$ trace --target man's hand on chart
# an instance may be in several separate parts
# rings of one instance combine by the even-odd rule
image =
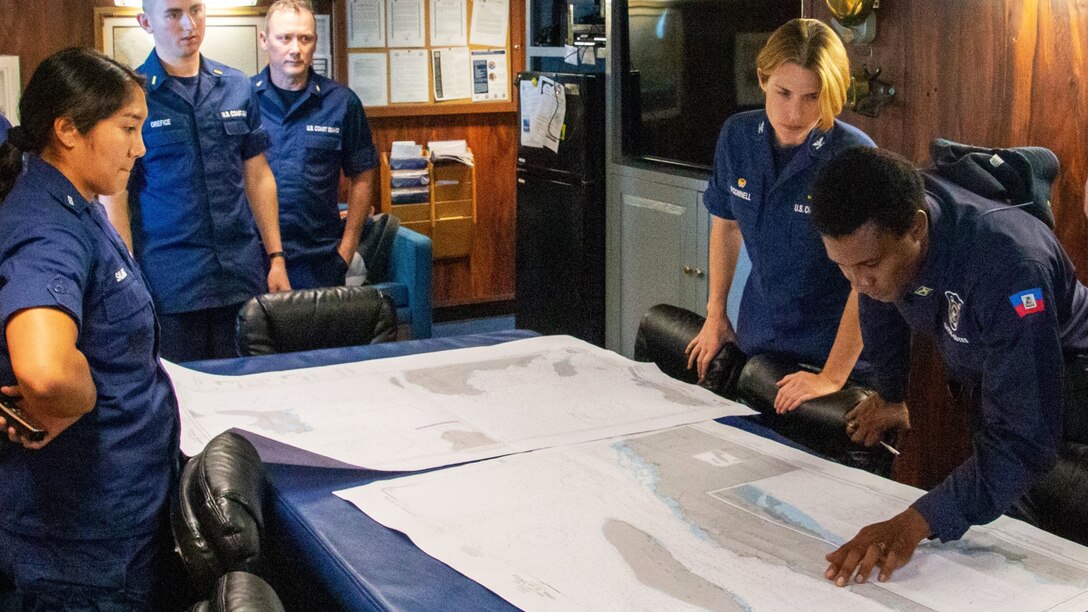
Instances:
[[[910,429],[909,412],[905,403],[887,403],[879,395],[874,393],[861,402],[846,414],[846,431],[854,442],[868,446],[872,446],[880,442],[886,433],[893,430],[905,431]]]
[[[708,317],[699,333],[687,346],[685,351],[688,356],[688,370],[696,364],[699,380],[705,379],[709,364],[726,343],[735,341],[736,336],[731,323],[727,317]]]
[[[803,403],[811,399],[833,393],[841,389],[841,385],[827,378],[821,373],[813,373],[805,371],[800,371],[787,375],[777,382],[779,389],[775,399],[774,406],[776,413],[781,414],[794,410]]]
[[[839,548],[825,557],[830,564],[825,572],[825,577],[841,588],[851,582],[862,583],[867,581],[874,567],[879,567],[878,581],[887,581],[894,571],[908,563],[920,541],[930,535],[931,531],[925,519],[914,508],[909,508],[891,519],[863,527],[855,537]]]

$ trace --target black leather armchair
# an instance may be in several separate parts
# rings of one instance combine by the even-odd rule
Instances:
[[[397,333],[396,310],[390,297],[378,289],[370,286],[348,287],[342,286],[264,294],[253,298],[246,303],[239,312],[236,331],[237,350],[241,356],[246,356],[360,345],[395,340]]]
[[[216,581],[215,588],[208,599],[197,603],[189,609],[189,612],[284,612],[284,606],[272,588],[258,576],[241,571],[224,574]]]
[[[266,493],[265,470],[257,451],[248,440],[232,432],[225,432],[212,439],[201,453],[190,459],[183,468],[178,487],[171,501],[171,523],[176,547],[197,594],[210,593],[219,579],[229,572],[238,571],[257,573],[261,562],[261,543],[264,530],[264,509]]]

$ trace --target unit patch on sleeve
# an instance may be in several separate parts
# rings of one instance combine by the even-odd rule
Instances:
[[[1012,305],[1020,317],[1045,310],[1045,302],[1040,288],[1033,288],[1013,295],[1009,298]]]

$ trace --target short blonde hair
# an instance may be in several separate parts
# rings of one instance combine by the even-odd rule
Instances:
[[[850,80],[849,60],[845,48],[837,35],[830,27],[818,20],[797,18],[790,21],[778,28],[761,50],[756,61],[760,82],[765,85],[770,74],[786,63],[794,63],[817,74],[821,84],[819,100],[820,112],[819,129],[826,131],[832,127],[835,117],[839,115],[845,103]]]
[[[277,0],[270,5],[265,14],[265,30],[267,33],[268,27],[268,21],[274,13],[282,11],[289,11],[301,14],[305,11],[309,13],[313,16],[313,8],[310,0]]]

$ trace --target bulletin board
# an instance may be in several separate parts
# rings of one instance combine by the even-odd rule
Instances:
[[[354,89],[364,103],[368,117],[381,117],[501,112],[515,112],[513,77],[522,60],[520,45],[511,48],[512,36],[523,32],[515,26],[523,17],[521,0],[348,0],[334,4],[334,28],[344,50],[338,63],[338,80]]]
[[[267,64],[267,56],[260,47],[257,34],[264,26],[264,8],[208,8],[207,12],[205,37],[200,52],[205,56],[239,70],[248,76],[255,74]],[[154,46],[152,36],[139,26],[135,16],[141,12],[138,8],[122,7],[96,7],[94,11],[96,24],[95,31],[95,46],[107,55],[133,68],[141,66]]]

